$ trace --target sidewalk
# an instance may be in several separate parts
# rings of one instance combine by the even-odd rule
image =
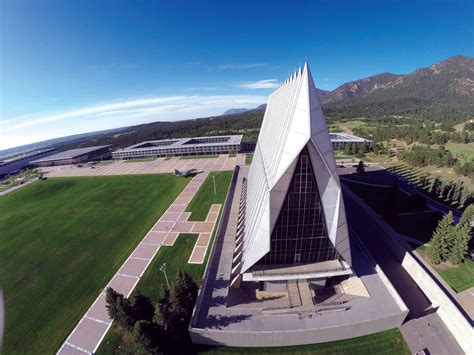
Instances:
[[[108,286],[129,297],[147,268],[162,245],[172,246],[180,233],[199,233],[193,252],[188,263],[202,263],[205,258],[210,239],[218,217],[220,205],[212,205],[208,214],[206,221],[198,222],[187,221],[190,213],[184,211],[203,182],[208,175],[207,172],[195,176],[138,245],[94,302],[60,348],[57,354],[77,354],[92,353],[96,351],[111,325],[112,321],[107,314],[105,296],[105,291]]]

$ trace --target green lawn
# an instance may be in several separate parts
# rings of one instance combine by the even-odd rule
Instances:
[[[228,154],[228,157],[236,157],[237,155],[237,153],[236,152],[232,152]]]
[[[157,158],[150,157],[148,158],[131,159],[127,159],[122,162],[126,163],[130,163],[141,162],[146,162],[153,161]]]
[[[448,143],[446,144],[446,148],[451,151],[454,156],[459,157],[464,157],[470,159],[474,159],[474,142],[466,144],[460,143]]]
[[[253,157],[254,154],[252,153],[248,154],[246,154],[245,161],[245,165],[250,165],[252,161]]]
[[[196,353],[201,354],[207,353],[218,354],[276,354],[322,354],[345,354],[349,355],[358,354],[362,355],[371,354],[410,354],[410,351],[398,329],[395,328],[390,330],[366,336],[339,341],[318,344],[288,347],[256,348],[206,347],[200,347],[196,346]]]
[[[474,286],[474,262],[467,260],[459,266],[448,269],[440,270],[438,272],[441,277],[458,293],[470,288]]]
[[[0,280],[6,300],[6,328],[3,353],[33,353],[42,354],[56,351],[109,280],[126,259],[146,233],[182,190],[190,179],[175,178],[172,174],[98,177],[56,178],[36,182],[19,190],[10,193],[0,198]]]
[[[188,220],[197,221],[204,221],[212,204],[223,204],[225,200],[232,175],[232,171],[225,171],[221,172],[211,172],[205,180],[185,210],[192,213]],[[214,184],[213,177],[215,178],[216,194],[214,194]]]
[[[183,160],[196,159],[208,159],[217,158],[220,156],[217,154],[209,154],[207,155],[198,155],[186,156],[182,156],[179,158]]]

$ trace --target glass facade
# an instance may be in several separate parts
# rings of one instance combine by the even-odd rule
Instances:
[[[256,264],[288,264],[311,263],[339,259],[340,256],[329,239],[326,226],[322,207],[314,173],[306,146],[301,153],[286,197],[271,236],[271,250]]]

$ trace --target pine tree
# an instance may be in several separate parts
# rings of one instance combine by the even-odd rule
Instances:
[[[432,193],[436,196],[439,196],[441,187],[441,181],[439,177],[437,175],[433,180],[430,191]]]
[[[111,319],[115,318],[117,313],[117,309],[116,304],[117,306],[117,300],[121,295],[112,288],[108,287],[106,290],[106,307],[108,314]]]
[[[447,260],[449,256],[449,235],[448,235],[451,231],[453,221],[452,216],[451,210],[447,215],[443,216],[443,217],[439,222],[437,227],[429,243],[427,252],[430,259],[433,263],[438,264],[443,261]]]
[[[114,319],[121,327],[125,329],[131,331],[135,323],[135,320],[133,316],[133,308],[129,300],[121,295],[120,294],[116,301],[116,313]]]
[[[170,348],[169,339],[166,333],[156,324],[150,321],[142,320],[136,322],[131,333],[133,341],[135,345],[135,350],[139,353],[155,354],[158,353],[173,353]]]
[[[461,217],[459,224],[462,225],[469,225],[471,228],[474,224],[474,204],[469,204],[471,205],[467,206]]]
[[[155,314],[153,320],[155,323],[160,325],[164,330],[169,331],[172,329],[172,313],[170,301],[170,291],[163,283],[161,286],[161,296],[158,302],[155,307]]]
[[[183,342],[184,346],[189,340],[188,328],[198,291],[198,287],[189,274],[183,271],[180,271],[171,286],[170,291],[162,287],[162,295],[156,307],[154,321],[162,327],[170,336],[174,340]]]
[[[361,175],[365,174],[365,170],[364,163],[362,160],[360,160],[356,168],[356,172]]]
[[[134,317],[136,321],[140,320],[144,320],[151,321],[154,315],[155,309],[150,299],[146,296],[137,291],[134,295],[132,300],[133,312]]]
[[[463,225],[459,225],[452,228],[450,235],[450,239],[452,240],[451,245],[451,249],[449,255],[449,261],[453,264],[457,265],[464,261],[466,255],[468,251],[468,245],[470,237],[470,224],[465,224]]]

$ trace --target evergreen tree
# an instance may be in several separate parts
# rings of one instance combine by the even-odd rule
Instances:
[[[117,313],[117,309],[116,304],[117,306],[117,300],[120,295],[120,294],[116,292],[113,288],[109,287],[106,290],[106,307],[108,314],[111,319],[115,319]]]
[[[109,287],[106,291],[106,305],[107,311],[109,316],[113,319],[122,327],[127,330],[131,330],[135,322],[133,308],[128,299],[127,299],[121,294]]]
[[[468,226],[472,228],[472,227],[474,224],[474,204],[469,204],[471,205],[467,206],[461,217],[459,224],[462,226],[465,225],[470,225]]]
[[[452,213],[451,211],[440,220],[436,229],[434,232],[429,244],[427,252],[430,259],[434,264],[438,264],[443,261],[447,260],[449,256],[449,234],[451,231],[453,221],[452,217]]]
[[[431,188],[430,192],[434,194],[435,196],[439,196],[441,189],[441,180],[437,175],[433,180],[431,187]]]
[[[161,286],[161,296],[158,302],[155,307],[155,314],[153,320],[156,324],[160,325],[163,329],[167,331],[171,331],[173,326],[172,321],[172,311],[170,301],[170,291],[163,283]]]
[[[464,261],[466,255],[468,251],[468,245],[470,237],[470,224],[463,224],[465,225],[460,225],[453,227],[449,237],[450,237],[451,241],[451,249],[449,255],[449,261],[453,264],[457,265]]]
[[[121,327],[125,329],[131,331],[135,323],[135,319],[133,315],[133,308],[129,300],[123,297],[123,295],[119,295],[116,301],[115,307],[116,311],[114,319]]]
[[[361,175],[365,174],[365,170],[364,163],[362,160],[360,160],[356,168],[356,170],[357,174],[361,174]]]
[[[142,320],[136,322],[133,328],[132,333],[132,339],[135,345],[137,352],[141,353],[154,354],[163,352],[168,353],[167,349],[169,345],[169,340],[165,332],[156,324],[150,321]]]
[[[134,295],[132,300],[133,310],[135,320],[143,320],[152,321],[154,315],[155,309],[150,299],[146,296],[137,291]]]
[[[182,341],[189,344],[189,337],[188,328],[198,291],[198,286],[192,279],[190,275],[183,271],[180,271],[175,280],[171,286],[170,290],[162,289],[162,296],[156,307],[154,320],[158,324],[176,341]]]

